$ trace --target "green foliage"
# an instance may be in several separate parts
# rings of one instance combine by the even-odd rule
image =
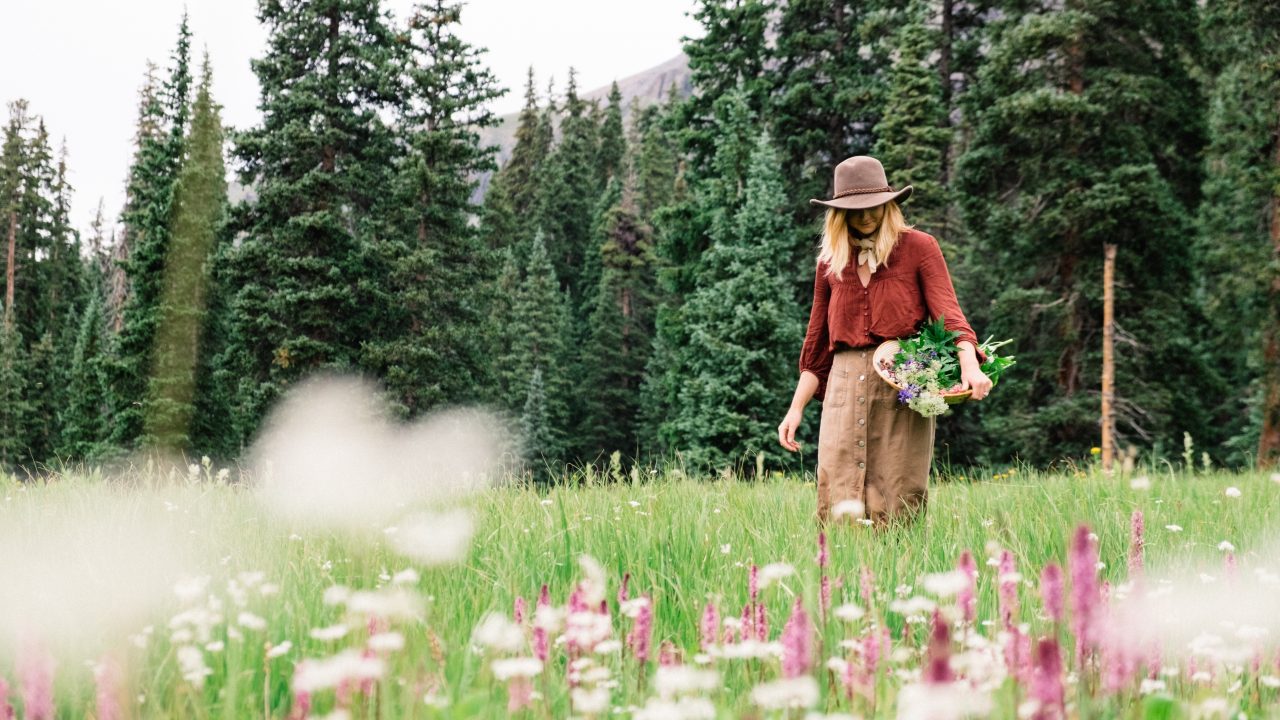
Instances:
[[[106,330],[101,298],[93,297],[83,315],[67,375],[67,404],[62,420],[59,454],[69,458],[91,458],[106,452],[108,397]]]

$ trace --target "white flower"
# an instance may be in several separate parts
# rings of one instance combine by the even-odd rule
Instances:
[[[636,709],[633,716],[634,720],[715,720],[717,713],[715,706],[709,699],[698,697],[683,697],[676,700],[666,700],[659,698],[649,698],[644,707]]]
[[[832,508],[832,515],[837,518],[847,515],[855,517],[862,517],[865,513],[865,506],[860,500],[852,499],[848,499],[836,503]]]
[[[265,583],[258,587],[261,596],[271,596],[279,594],[280,590],[280,585],[273,583]]]
[[[200,576],[196,577],[186,577],[179,580],[174,587],[174,592],[178,599],[184,602],[191,602],[197,600],[204,594],[210,579],[208,576]]]
[[[850,603],[845,603],[833,609],[833,614],[836,618],[846,622],[853,622],[864,616],[865,611],[857,605]]]
[[[1181,526],[1174,524],[1170,524],[1165,526],[1166,529],[1171,532],[1182,532],[1183,528]]]
[[[1131,480],[1130,485],[1131,489],[1136,490],[1148,490],[1151,486],[1151,482],[1148,476],[1144,475],[1135,477]]]
[[[616,639],[603,640],[594,646],[594,652],[598,654],[609,654],[619,652],[622,648],[622,642]]]
[[[1275,483],[1280,484],[1280,472],[1274,472],[1270,474],[1270,480]]]
[[[954,682],[937,684],[910,684],[901,688],[898,695],[898,720],[946,720],[973,716],[984,717],[989,716],[992,710],[991,698],[984,692],[969,687],[968,682]]]
[[[516,658],[495,659],[490,665],[496,679],[504,681],[514,677],[532,677],[539,674],[543,669],[543,664],[539,659],[532,657],[520,657]]]
[[[1241,497],[1241,491],[1236,487],[1233,486],[1226,488],[1225,493],[1226,496],[1232,498],[1237,498]]]
[[[709,693],[720,687],[720,674],[714,669],[700,669],[685,665],[660,665],[655,673],[654,680],[655,688],[662,699],[669,700],[678,695],[687,694]]]
[[[606,711],[610,702],[609,688],[599,687],[589,689],[581,687],[574,687],[571,693],[572,700],[575,711],[589,715],[600,714]]]
[[[209,652],[214,653],[222,651],[225,647],[225,643],[221,641],[213,641],[205,644],[205,650]]]
[[[728,554],[731,549],[731,545],[727,543],[720,546],[720,550],[722,554]]]
[[[580,585],[583,591],[583,599],[588,607],[596,607],[605,596],[606,584],[606,574],[602,565],[593,557],[583,553],[578,559],[579,566],[582,570],[585,576]]]
[[[184,679],[197,688],[203,687],[204,678],[213,672],[205,663],[203,654],[198,648],[188,645],[177,648],[177,659]]]
[[[1140,694],[1144,695],[1156,692],[1163,692],[1166,688],[1166,684],[1163,680],[1147,678],[1144,678],[1141,682],[1139,690]]]
[[[485,615],[472,632],[472,642],[483,648],[490,648],[502,652],[513,652],[520,649],[524,642],[524,634],[521,628],[513,623],[504,615],[492,612]]]
[[[311,638],[323,641],[330,641],[339,639],[346,635],[350,629],[347,625],[340,624],[332,626],[312,629],[309,634]]]
[[[238,616],[237,622],[240,626],[254,630],[262,630],[266,628],[267,624],[264,619],[251,613],[241,611]]]
[[[1258,678],[1260,682],[1263,686],[1270,688],[1280,688],[1280,678],[1273,675],[1265,675]]]
[[[366,616],[376,616],[386,619],[397,619],[416,620],[420,618],[422,611],[422,602],[420,597],[413,592],[399,588],[376,591],[359,591],[352,593],[346,602],[348,610],[354,614]]]
[[[275,658],[282,656],[289,652],[292,647],[291,641],[287,640],[273,646],[266,652],[266,656],[268,659]]]
[[[546,506],[550,505],[554,502],[552,500],[548,498],[543,498],[545,499],[540,500],[540,504]]]
[[[819,692],[818,684],[813,677],[806,675],[794,678],[778,680],[761,684],[754,687],[750,694],[752,702],[763,709],[807,708],[817,703]]]
[[[325,605],[336,605],[345,603],[351,595],[351,590],[345,586],[335,585],[326,589],[323,594],[323,601]]]
[[[759,570],[759,588],[763,589],[773,582],[794,574],[794,567],[789,564],[781,562],[767,564]]]
[[[890,603],[889,609],[894,612],[906,616],[920,615],[931,613],[936,607],[936,603],[931,599],[921,596],[914,596],[904,600],[895,600]]]
[[[628,504],[633,507],[639,507],[641,503],[637,501],[631,500],[632,501],[628,501]]]
[[[390,536],[392,545],[399,553],[425,564],[445,564],[459,561],[466,556],[475,527],[474,522],[469,512],[463,508],[434,513],[420,513],[402,521],[399,531]]]
[[[960,570],[924,575],[923,584],[925,590],[940,597],[949,597],[957,595],[967,587],[970,579],[964,571]]]
[[[408,568],[395,574],[392,578],[391,583],[399,585],[412,585],[417,584],[420,578],[418,573],[412,568]]]
[[[1230,542],[1225,539],[1218,544],[1217,549],[1221,551],[1232,552],[1236,549],[1234,545]]]
[[[295,692],[314,693],[319,690],[336,687],[348,680],[360,681],[380,678],[385,673],[385,662],[377,656],[365,657],[361,651],[354,649],[347,649],[329,658],[317,660],[311,659],[303,660],[296,665],[292,681],[292,687]]]
[[[553,634],[559,631],[565,620],[566,612],[563,607],[548,605],[536,606],[533,617],[533,627],[543,629],[549,634]]]
[[[368,648],[377,652],[386,652],[397,651],[403,649],[405,642],[404,637],[399,632],[389,631],[372,635],[368,638],[367,645]]]
[[[642,608],[650,605],[649,599],[644,596],[637,596],[623,601],[619,606],[619,611],[621,615],[632,618],[636,618],[639,614]]]

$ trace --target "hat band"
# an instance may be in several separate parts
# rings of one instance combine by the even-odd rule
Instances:
[[[891,186],[885,184],[885,186],[866,188],[849,188],[836,193],[833,197],[834,199],[853,194],[878,193],[881,192],[895,192]]]

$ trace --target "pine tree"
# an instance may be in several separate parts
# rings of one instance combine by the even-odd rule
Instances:
[[[775,12],[776,0],[700,0],[692,16],[702,25],[703,34],[696,38],[684,38],[684,52],[688,57],[692,84],[698,90],[675,107],[677,117],[673,125],[680,128],[682,148],[688,156],[694,174],[705,172],[716,151],[716,118],[715,105],[725,94],[736,90],[752,113],[759,116],[766,110],[772,82],[769,78],[767,40],[770,17]]]
[[[193,109],[190,131],[183,143],[187,153],[174,186],[170,238],[157,310],[159,320],[155,331],[154,362],[144,406],[145,432],[148,444],[175,450],[190,450],[198,366],[205,349],[201,340],[205,325],[209,264],[226,210],[227,190],[222,152],[223,136],[219,108],[211,96],[211,67],[206,53]]]
[[[596,254],[602,268],[587,326],[589,331],[581,356],[586,362],[580,373],[584,386],[595,389],[583,397],[578,435],[585,447],[606,454],[615,449],[636,457],[641,435],[639,424],[640,389],[652,345],[656,287],[656,259],[650,229],[639,215],[635,200],[634,175],[629,175],[628,185],[606,214],[602,230],[603,240]]]
[[[962,462],[1020,455],[1031,462],[1046,462],[1097,443],[1102,244],[1118,243],[1117,275],[1123,284],[1115,307],[1120,339],[1116,361],[1117,424],[1121,442],[1147,442],[1180,437],[1183,429],[1202,438],[1209,422],[1198,394],[1184,389],[1214,387],[1214,377],[1197,350],[1203,319],[1186,291],[1193,279],[1188,211],[1196,193],[1195,163],[1203,127],[1197,113],[1185,111],[1202,104],[1185,62],[1196,53],[1193,3],[1138,2],[1122,6],[1098,0],[1073,0],[1065,10],[1040,11],[1007,2],[1002,19],[992,24],[991,52],[965,99],[974,137],[958,167],[958,189],[971,236],[971,254],[982,259],[982,271],[1000,278],[978,286],[981,296],[968,295],[973,325],[999,337],[1015,337],[1020,380],[995,392],[979,409],[987,435],[972,437],[961,448]],[[1127,89],[1143,87],[1140,98]]]
[[[551,450],[559,444],[548,414],[546,394],[541,367],[536,365],[529,380],[525,400],[520,418],[521,436],[521,454],[524,461],[529,467],[534,477],[544,481],[552,476],[549,470],[560,462]]]
[[[926,25],[929,3],[915,0],[908,5],[893,39],[895,55],[889,68],[882,112],[874,131],[876,138],[871,154],[881,161],[887,172],[890,185],[897,188],[911,183],[914,191],[911,201],[911,223],[920,229],[946,239],[946,217],[950,206],[949,191],[944,185],[946,152],[951,140],[947,109],[943,102],[943,86],[934,67],[930,66],[930,57],[940,45],[940,34]]]
[[[1197,255],[1203,259],[1203,283],[1195,297],[1214,326],[1213,349],[1206,348],[1223,369],[1232,390],[1218,395],[1201,394],[1202,399],[1218,398],[1212,419],[1226,437],[1225,460],[1239,465],[1253,455],[1259,468],[1268,468],[1280,463],[1280,324],[1280,275],[1274,259],[1280,256],[1280,121],[1274,100],[1280,96],[1280,7],[1260,0],[1214,0],[1205,6],[1202,26],[1210,84],[1204,201],[1199,205]]]
[[[680,376],[684,381],[678,393],[673,419],[664,434],[673,447],[682,449],[691,465],[701,468],[752,461],[762,451],[771,462],[783,461],[782,453],[771,440],[776,426],[776,401],[794,382],[793,353],[802,333],[800,310],[790,297],[788,283],[777,271],[777,260],[789,247],[793,229],[786,213],[787,197],[777,154],[765,132],[760,134],[752,152],[741,203],[730,221],[718,227],[714,243],[704,257],[696,289],[684,309],[688,342],[680,353]]]
[[[560,140],[548,159],[546,171],[539,184],[539,206],[536,216],[538,225],[546,234],[547,248],[562,287],[568,291],[573,309],[580,307],[589,285],[581,270],[588,251],[593,209],[603,188],[599,181],[596,162],[598,143],[597,130],[589,115],[589,105],[577,95],[575,75],[571,69],[564,102],[564,114],[560,124]]]
[[[0,467],[13,466],[30,459],[26,439],[30,421],[31,409],[28,402],[27,369],[22,339],[17,328],[7,324],[0,324]]]
[[[417,6],[410,20],[410,50],[406,71],[408,88],[398,124],[407,130],[409,153],[402,166],[398,185],[400,216],[396,244],[392,245],[391,280],[395,297],[388,305],[396,314],[393,334],[386,341],[371,344],[369,353],[375,366],[385,367],[386,384],[402,408],[412,416],[439,404],[476,400],[489,385],[489,357],[486,353],[485,291],[493,282],[479,233],[470,221],[475,210],[470,204],[477,174],[494,169],[492,148],[482,147],[477,130],[497,122],[485,106],[501,94],[491,73],[482,66],[478,51],[456,36],[462,6],[438,0]]]
[[[546,430],[535,451],[554,465],[565,461],[569,414],[568,341],[571,336],[570,313],[565,293],[561,289],[540,231],[533,240],[525,276],[514,299],[509,320],[504,329],[507,347],[498,363],[500,382],[508,389],[507,408],[514,413],[521,413],[528,397],[535,368],[540,368],[543,398],[540,402],[545,409]]]
[[[173,57],[173,68],[164,82],[158,84],[150,67],[141,97],[134,161],[127,180],[126,203],[122,218],[128,254],[123,264],[128,288],[121,311],[122,325],[116,341],[112,371],[113,415],[113,443],[122,446],[134,446],[144,433],[144,409],[151,373],[156,364],[155,345],[159,325],[166,259],[170,249],[170,223],[175,185],[183,159],[191,79],[189,63],[190,32],[184,12]]]
[[[108,434],[106,422],[108,407],[106,330],[101,299],[96,297],[91,300],[82,317],[67,379],[68,402],[61,424],[60,453],[71,458],[90,458],[105,452],[104,443]]]
[[[529,67],[525,94],[525,104],[518,117],[514,144],[510,158],[494,175],[485,197],[483,212],[483,232],[490,249],[520,245],[532,240],[532,233],[528,221],[536,213],[537,191],[551,147],[551,134],[544,131],[535,92],[533,67]],[[528,253],[522,249],[517,256],[523,257]]]
[[[603,120],[599,129],[599,146],[598,155],[599,181],[602,186],[610,179],[615,177],[619,174],[627,148],[621,106],[622,96],[616,81],[611,83]]]
[[[262,124],[234,135],[234,154],[243,165],[242,182],[255,188],[256,196],[233,210],[234,228],[243,234],[237,246],[226,254],[225,284],[236,291],[229,305],[233,321],[227,348],[219,355],[218,372],[237,381],[234,435],[244,442],[255,432],[269,404],[291,384],[314,370],[357,368],[362,344],[387,331],[377,299],[387,296],[387,270],[375,244],[389,232],[387,199],[394,196],[390,174],[396,154],[394,136],[380,113],[394,109],[397,100],[395,48],[401,47],[376,0],[327,0],[299,5],[263,2],[257,17],[270,30],[265,55],[251,63],[261,85]]]

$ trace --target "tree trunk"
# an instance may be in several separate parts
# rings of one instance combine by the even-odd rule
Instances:
[[[1101,455],[1103,471],[1111,474],[1114,454],[1113,437],[1114,420],[1112,405],[1114,397],[1113,322],[1113,294],[1116,247],[1114,243],[1105,243],[1104,270],[1103,350],[1101,413]]]
[[[7,253],[6,276],[6,285],[3,322],[6,331],[11,330],[13,321],[13,307],[15,295],[15,272],[17,219],[15,210],[11,209],[8,218]]]
[[[1262,422],[1257,461],[1259,469],[1273,468],[1280,464],[1280,272],[1272,276],[1268,294],[1269,316],[1263,329],[1264,366]],[[1280,258],[1280,187],[1273,188],[1270,206],[1270,235],[1273,257]],[[1273,138],[1273,170],[1280,169],[1280,128],[1276,129]]]

